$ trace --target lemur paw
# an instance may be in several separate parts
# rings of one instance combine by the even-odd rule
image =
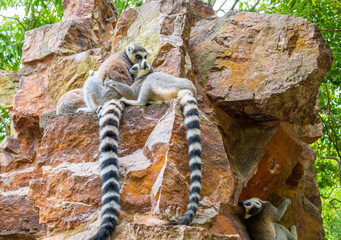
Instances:
[[[114,81],[111,79],[107,78],[106,80],[105,78],[104,85],[108,87],[109,87],[114,85]]]
[[[291,200],[287,198],[286,200],[285,198],[285,201],[288,205],[291,204]]]

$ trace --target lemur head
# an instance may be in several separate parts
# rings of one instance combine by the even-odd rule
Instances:
[[[244,207],[245,209],[245,219],[247,219],[260,213],[263,209],[263,201],[258,198],[251,198],[251,199],[243,201],[240,201],[240,205]]]
[[[153,72],[153,68],[152,67],[148,62],[148,61],[144,59],[140,62],[135,64],[129,71],[132,77],[136,79],[146,75]]]
[[[127,55],[129,59],[132,63],[133,64],[137,63],[147,58],[148,54],[151,54],[151,51],[147,50],[141,46],[139,45],[133,45],[131,44],[126,47],[125,52]]]

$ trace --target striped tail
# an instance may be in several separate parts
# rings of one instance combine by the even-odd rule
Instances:
[[[184,117],[184,122],[187,131],[186,136],[188,144],[189,161],[190,169],[190,190],[189,203],[186,212],[181,219],[174,223],[170,223],[170,225],[188,225],[192,222],[197,210],[199,205],[201,186],[201,153],[200,130],[200,125],[199,112],[197,102],[191,91],[190,93],[188,90],[186,94],[181,94],[181,98],[180,102],[182,109]]]
[[[118,139],[121,114],[124,108],[118,100],[112,100],[105,103],[104,106],[99,108],[97,112],[98,114],[100,130],[99,132],[100,138],[100,144],[99,148],[100,158],[99,156],[101,170],[100,175],[102,182],[102,215],[100,229],[90,240],[107,240],[115,230],[119,216],[120,206],[120,196],[119,192],[120,190],[118,162]]]

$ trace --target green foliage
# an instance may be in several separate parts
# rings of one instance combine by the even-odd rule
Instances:
[[[0,106],[0,138],[0,142],[7,136],[11,133],[9,131],[10,127],[9,112],[9,111],[5,109]]]
[[[341,1],[331,0],[300,0],[263,0],[258,3],[254,11],[276,14],[287,14],[302,17],[314,23],[320,30],[324,38],[331,48],[334,55],[334,59],[332,67],[325,78],[319,89],[321,93],[321,108],[320,117],[323,123],[323,130],[324,136],[312,145],[317,153],[317,158],[315,164],[320,193],[321,193],[323,210],[322,215],[327,239],[332,240],[340,239],[341,235],[341,172],[340,168],[341,162],[341,100],[340,96],[341,92],[341,73],[340,75],[341,64]],[[256,1],[240,1],[239,9],[246,11],[250,10]]]
[[[26,31],[36,28],[40,26],[57,22],[61,20],[63,14],[62,9],[62,0],[56,0],[52,1],[44,0],[7,0],[5,1],[0,1],[0,21],[1,19],[0,28],[0,50],[3,54],[0,55],[0,69],[5,70],[12,70],[17,71],[20,67],[20,61],[22,54],[22,48],[24,40],[24,36]],[[16,11],[16,14],[11,14]]]
[[[122,11],[127,8],[134,8],[142,5],[143,4],[143,0],[115,0],[113,1],[115,6],[118,10],[119,11],[119,15],[121,15]]]

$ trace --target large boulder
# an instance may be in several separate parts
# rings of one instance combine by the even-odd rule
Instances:
[[[191,32],[190,45],[190,51],[197,81],[204,87],[205,92],[215,104],[229,114],[245,116],[258,121],[279,120],[302,124],[305,119],[311,114],[315,105],[318,92],[318,87],[326,73],[331,66],[333,56],[331,50],[323,39],[321,34],[315,25],[301,18],[297,18],[293,16],[264,14],[245,12],[230,11],[221,18],[205,19],[198,23]]]

